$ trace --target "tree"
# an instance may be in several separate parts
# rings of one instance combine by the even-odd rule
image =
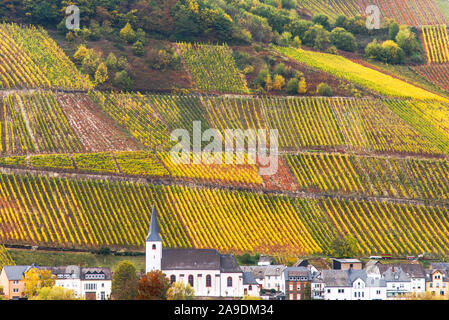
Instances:
[[[130,262],[125,260],[120,262],[117,268],[113,274],[112,285],[112,298],[116,300],[134,300],[137,296],[138,293],[137,288],[138,279],[135,266]]]
[[[317,95],[322,96],[332,96],[333,94],[331,87],[326,83],[320,83],[317,87]]]
[[[132,80],[129,76],[126,70],[122,70],[117,72],[116,72],[114,77],[113,84],[118,87],[124,89],[131,89],[132,85]]]
[[[396,42],[399,46],[405,53],[406,54],[410,56],[417,54],[419,51],[419,44],[416,38],[416,34],[412,32],[408,26],[401,26],[401,27],[395,38]]]
[[[382,50],[382,57],[384,61],[385,62],[389,63],[396,64],[402,63],[405,57],[404,51],[401,49],[397,43],[391,40],[386,40],[388,41],[383,42],[381,46]]]
[[[292,42],[292,46],[295,48],[300,48],[302,43],[299,37],[297,36],[295,36]]]
[[[138,294],[137,299],[142,300],[162,300],[166,299],[167,292],[170,286],[170,282],[168,278],[159,270],[155,271],[152,271],[144,275],[138,282]]]
[[[298,94],[306,94],[307,92],[307,85],[306,80],[303,76],[299,81],[298,85],[298,89],[297,90]]]
[[[51,287],[55,285],[55,279],[50,270],[40,270],[36,267],[31,268],[25,273],[23,278],[24,282],[24,293],[28,298],[35,296],[40,288]]]
[[[311,300],[311,286],[310,282],[308,282],[305,284],[304,291],[304,300]]]
[[[289,94],[293,94],[293,95],[297,93],[298,92],[298,88],[299,80],[296,78],[291,78],[287,83],[286,88],[286,92]]]
[[[132,27],[130,23],[128,22],[120,31],[120,37],[125,41],[129,43],[135,42],[136,34]]]
[[[302,41],[304,38],[304,36],[306,32],[309,28],[313,26],[313,23],[307,20],[306,20],[298,19],[300,20],[295,20],[290,23],[286,28],[292,35],[293,36],[298,36]]]
[[[388,30],[388,36],[390,40],[394,40],[396,37],[400,29],[398,23],[394,22],[393,22],[389,25]]]
[[[330,24],[328,16],[327,16],[323,14],[317,14],[319,15],[315,15],[312,19],[312,21],[314,24],[318,24],[324,27],[325,29],[330,30]]]
[[[280,45],[283,46],[287,47],[289,46],[291,41],[292,35],[291,33],[286,31],[281,34],[280,41]]]
[[[329,39],[330,32],[325,29],[322,25],[314,25],[305,32],[304,36],[303,43],[307,45],[321,50],[327,47],[330,43],[330,37]]]
[[[96,84],[100,84],[105,82],[108,78],[108,70],[106,64],[103,62],[99,64],[97,70],[96,70],[94,79]]]
[[[37,295],[30,299],[33,300],[78,300],[75,295],[75,291],[70,289],[63,288],[61,287],[58,286],[54,287],[44,287],[38,290]]]
[[[348,25],[348,18],[346,16],[342,15],[341,15],[340,16],[339,15],[335,21],[334,26],[335,27],[340,27],[346,29]]]
[[[112,51],[107,57],[105,61],[106,65],[109,69],[114,70],[117,68],[117,59],[114,53]]]
[[[73,57],[74,59],[77,63],[81,63],[85,57],[89,54],[89,50],[86,46],[81,44],[78,48],[76,52],[74,53]]]
[[[330,255],[337,258],[349,258],[358,256],[359,252],[356,239],[350,235],[344,237],[338,237],[333,240],[330,245],[329,252]]]
[[[279,75],[275,75],[273,85],[273,89],[277,91],[281,91],[282,89],[285,85],[285,79],[282,75],[278,74]]]
[[[271,91],[273,87],[272,79],[270,74],[268,73],[265,80],[265,87],[266,91]]]
[[[135,55],[142,56],[145,52],[144,47],[142,43],[143,42],[137,41],[133,44],[133,46],[132,48]]]
[[[171,285],[167,292],[167,300],[190,300],[194,298],[194,289],[189,285],[191,284],[184,284],[184,282],[175,282],[175,283]]]
[[[356,40],[353,34],[340,27],[336,27],[338,28],[334,28],[330,34],[330,41],[339,49],[353,52],[356,48],[357,47]]]

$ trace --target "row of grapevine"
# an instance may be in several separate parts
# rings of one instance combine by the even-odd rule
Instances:
[[[279,130],[279,147],[285,150],[343,150],[353,152],[401,153],[414,154],[445,154],[447,150],[440,147],[440,141],[434,137],[413,127],[414,122],[408,122],[408,118],[402,119],[402,113],[392,106],[403,103],[398,100],[351,99],[343,98],[299,98],[277,97],[248,98],[216,97],[202,97],[211,127],[217,128],[222,131],[228,128],[235,129],[256,129],[263,128]],[[435,103],[419,103],[423,108],[424,114],[435,105],[444,105]],[[429,133],[442,123],[430,121],[426,123]],[[248,137],[254,139],[257,137]]]
[[[281,47],[274,47],[278,52],[300,62],[349,81],[381,94],[385,96],[416,99],[423,100],[432,99],[440,101],[448,101],[447,99],[406,82],[374,69],[352,61],[342,56],[300,49]]]
[[[383,18],[387,17],[393,19],[399,23],[414,26],[438,25],[446,23],[447,20],[441,12],[441,10],[435,0],[359,0],[361,13],[364,14],[366,9],[369,5],[376,5],[380,10]]]
[[[449,64],[448,63],[444,64],[431,64],[423,65],[412,67],[414,71],[425,78],[432,83],[444,90],[449,91]]]
[[[23,153],[46,152],[66,152],[81,151],[82,147],[80,142],[72,130],[59,103],[56,100],[54,94],[50,91],[36,91],[29,93],[16,93],[3,96],[2,102],[0,105],[0,114],[2,143],[0,147],[2,153],[12,154]]]
[[[14,262],[8,253],[5,247],[1,244],[0,245],[0,273],[2,268],[2,267],[6,265],[14,265]]]
[[[437,200],[445,201],[449,200],[449,162],[445,160],[421,160],[408,158],[352,156],[337,154],[299,154],[286,156],[287,162],[296,179],[299,190],[321,193],[399,198]]]
[[[205,91],[212,91],[238,93],[250,93],[242,76],[236,66],[232,54],[232,50],[226,45],[216,45],[194,44],[188,43],[180,43],[179,45],[183,59],[198,88]]]
[[[445,63],[449,62],[449,39],[446,25],[441,25],[439,26],[430,26],[422,27],[422,32],[424,48],[426,52],[427,60],[429,64],[434,63]]]
[[[307,10],[313,15],[324,14],[335,20],[338,16],[342,15],[347,17],[351,17],[356,16],[360,14],[359,1],[357,0],[298,0],[297,3],[299,7]]]
[[[149,223],[152,204],[157,209],[164,246],[174,248],[214,248],[226,252],[259,252],[263,253],[286,252],[301,254],[319,253],[326,249],[337,234],[344,235],[350,234],[355,237],[362,254],[369,254],[385,252],[407,254],[424,252],[449,253],[449,240],[446,236],[449,228],[448,209],[444,207],[403,204],[388,202],[323,199],[308,200],[268,194],[262,195],[240,191],[231,191],[175,186],[163,186],[93,180],[74,180],[40,177],[0,175],[0,193],[2,201],[0,220],[0,240],[7,243],[36,244],[61,247],[92,247],[109,246],[113,247],[142,248]]]
[[[148,177],[172,177],[178,179],[222,183],[228,183],[234,185],[258,186],[262,185],[262,179],[259,175],[257,166],[244,155],[244,164],[238,164],[235,153],[231,164],[225,164],[225,155],[222,155],[222,164],[207,164],[202,162],[201,155],[191,154],[191,164],[173,163],[169,153],[165,152],[153,153],[145,151],[122,151],[110,153],[105,152],[99,153],[53,154],[31,155],[27,158],[23,156],[0,157],[0,166],[20,168],[62,170],[70,172],[81,172],[107,174],[121,174],[129,176]],[[194,158],[198,160],[197,164]]]
[[[3,88],[53,88],[68,89],[87,90],[93,87],[88,77],[81,74],[81,73],[63,51],[42,27],[37,28],[33,26],[23,26],[15,24],[10,24],[2,23],[0,26],[0,34],[2,37],[0,44],[0,50],[3,54],[0,60],[0,86]]]

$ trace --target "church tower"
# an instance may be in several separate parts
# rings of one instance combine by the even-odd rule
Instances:
[[[148,234],[146,240],[146,271],[147,273],[154,270],[161,270],[162,250],[162,240],[159,233],[159,228],[157,218],[157,214],[153,203],[150,225]]]

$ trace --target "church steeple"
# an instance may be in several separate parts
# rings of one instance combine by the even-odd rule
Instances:
[[[146,238],[146,273],[155,270],[161,270],[162,256],[162,239],[159,232],[158,220],[157,219],[157,213],[153,203],[152,212],[148,234]]]
[[[162,240],[160,236],[158,223],[157,216],[157,212],[156,212],[154,204],[153,204],[149,230],[148,233],[146,240],[146,242],[161,241],[162,243]]]

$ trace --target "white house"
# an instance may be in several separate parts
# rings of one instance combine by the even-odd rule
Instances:
[[[56,278],[55,286],[59,286],[67,289],[74,290],[76,297],[81,297],[87,300],[105,300],[110,299],[112,283],[112,275],[109,268],[92,268],[75,266],[46,267],[38,267],[41,269],[46,269],[51,271],[51,272]]]
[[[408,263],[406,264],[378,264],[379,273],[382,275],[390,268],[393,270],[399,268],[405,274],[405,278],[409,277],[410,281],[410,292],[415,293],[421,293],[425,292],[426,288],[426,277],[425,272],[423,268],[420,264],[412,264]],[[395,279],[390,279],[391,289],[395,283]],[[403,283],[404,287],[408,287],[408,283]],[[398,283],[400,289],[402,283]],[[397,289],[398,285],[395,285],[395,289]]]
[[[250,272],[243,272],[243,279],[244,295],[256,297],[260,297],[260,291],[262,287],[254,277],[252,273]]]
[[[393,265],[386,270],[382,273],[382,279],[386,281],[387,287],[387,298],[391,298],[400,295],[411,292],[411,278],[408,274],[403,271],[401,267],[395,266]]]
[[[285,293],[285,282],[284,271],[287,267],[283,265],[265,265],[261,266],[257,266],[243,266],[241,267],[244,272],[251,272],[256,280],[262,287],[264,289],[271,290],[273,289],[280,292]]]
[[[320,283],[324,284],[323,296],[317,298],[322,298],[326,300],[384,300],[386,297],[387,288],[385,280],[379,279],[369,278],[365,270],[323,270],[321,274],[322,279],[318,279],[312,282],[312,298],[313,296],[313,283]]]
[[[146,272],[157,270],[161,270],[169,278],[171,282],[180,282],[189,283],[192,288],[194,288],[196,296],[221,297],[242,297],[244,294],[243,272],[237,263],[233,255],[223,255],[212,249],[164,249],[162,246],[162,238],[160,237],[157,214],[153,205],[149,231],[146,241]]]

